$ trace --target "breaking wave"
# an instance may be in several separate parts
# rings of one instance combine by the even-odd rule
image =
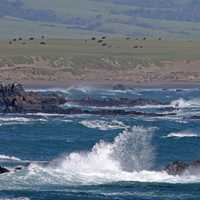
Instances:
[[[124,130],[120,135],[115,138],[113,143],[108,143],[104,141],[101,141],[94,146],[90,152],[75,152],[50,162],[48,166],[43,168],[41,165],[33,164],[30,165],[29,169],[32,175],[37,173],[41,171],[51,176],[58,176],[64,178],[69,183],[87,183],[85,184],[94,183],[100,183],[120,181],[141,181],[142,179],[137,178],[141,172],[144,177],[152,172],[147,171],[152,169],[154,164],[154,149],[151,144],[151,140],[153,135],[152,129],[145,129],[141,127],[134,127],[129,130]],[[155,171],[151,173],[155,175]]]
[[[75,152],[57,159],[49,163],[46,167],[36,164],[31,164],[29,167],[29,176],[34,177],[35,176],[46,183],[56,183],[73,185],[74,184],[100,184],[124,181],[137,182],[152,182],[175,183],[187,183],[200,182],[200,176],[189,175],[189,174],[182,176],[175,176],[169,175],[164,171],[154,171],[155,150],[151,143],[153,135],[153,129],[145,129],[141,127],[132,127],[131,129],[123,131],[120,135],[115,138],[113,143],[109,143],[101,141],[94,146],[90,152]]]
[[[79,123],[88,128],[98,129],[104,131],[117,129],[121,129],[128,128],[124,123],[116,120],[114,120],[110,122],[102,120],[84,120]]]
[[[169,175],[164,171],[154,171],[155,150],[152,144],[153,129],[146,129],[134,126],[134,127],[124,131],[116,137],[112,143],[101,141],[99,143],[95,144],[91,151],[87,152],[74,152],[55,159],[46,165],[37,163],[32,163],[24,173],[21,172],[13,174],[9,174],[0,177],[0,181],[4,182],[7,188],[16,188],[16,186],[21,187],[41,187],[44,185],[86,185],[101,184],[124,181],[133,182],[148,182],[171,183],[189,183],[200,182],[200,175],[194,175],[186,174],[182,176],[175,176]],[[0,189],[4,188],[3,184]]]

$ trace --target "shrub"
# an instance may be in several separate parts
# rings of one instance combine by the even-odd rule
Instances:
[[[42,45],[46,45],[46,42],[43,41],[39,43]]]

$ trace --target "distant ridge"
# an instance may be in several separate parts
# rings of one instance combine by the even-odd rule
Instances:
[[[93,34],[98,35],[105,34],[115,36],[128,36],[141,37],[145,36],[154,37],[160,37],[184,39],[193,38],[199,38],[200,34],[200,2],[197,0],[118,0],[62,0],[58,1],[50,0],[0,0],[0,24],[4,31],[1,31],[0,38],[13,37],[18,34],[25,35],[32,33],[39,34],[47,34],[51,37],[58,38],[87,37]]]

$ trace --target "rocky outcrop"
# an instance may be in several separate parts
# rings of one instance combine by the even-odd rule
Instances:
[[[17,172],[22,170],[23,169],[25,168],[21,166],[19,166],[16,167],[12,170],[10,170],[4,167],[1,167],[0,165],[0,174],[3,174],[11,172]]]
[[[126,90],[126,86],[122,84],[117,84],[113,86],[113,90]]]
[[[77,104],[83,106],[87,106],[104,107],[108,107],[113,106],[111,107],[124,106],[128,106],[126,107],[133,106],[131,107],[137,106],[154,105],[166,105],[166,103],[156,100],[150,99],[138,98],[138,99],[120,98],[114,98],[96,99],[92,98],[88,96],[88,97],[77,100],[72,99],[67,101],[68,103],[72,103]]]
[[[126,98],[112,99],[110,98],[101,100],[95,99],[88,97],[83,99],[77,100],[68,100],[63,96],[56,93],[50,93],[48,94],[39,92],[25,91],[23,86],[20,84],[9,84],[5,85],[0,83],[0,113],[38,113],[43,112],[41,113],[64,114],[82,114],[105,115],[124,115],[145,116],[149,116],[151,117],[158,116],[175,115],[175,113],[169,113],[165,114],[159,113],[148,113],[136,111],[120,109],[110,109],[106,108],[107,107],[133,106],[150,104],[153,105],[161,104],[162,103],[155,100],[147,99],[138,99],[134,100]],[[74,107],[68,108],[64,108],[62,105],[68,102],[78,104],[82,106],[86,106],[105,107],[105,109],[100,108],[96,109],[78,108]]]
[[[60,111],[59,106],[66,102],[65,98],[56,94],[54,94],[44,95],[38,92],[26,92],[21,84],[16,84],[12,83],[14,84],[10,84],[4,85],[5,84],[0,84],[0,104],[1,112],[8,113],[26,113],[45,112],[56,113],[58,108]]]
[[[189,163],[181,161],[176,161],[168,165],[165,170],[169,175],[181,175],[185,173],[186,172],[190,173],[191,174],[200,173],[200,160],[196,160],[194,161],[193,161]]]
[[[11,171],[6,168],[0,166],[0,174],[9,173]]]

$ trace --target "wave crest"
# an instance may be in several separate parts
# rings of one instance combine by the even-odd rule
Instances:
[[[56,177],[60,175],[63,178],[67,179],[68,182],[89,183],[99,183],[114,181],[121,181],[130,180],[134,181],[134,177],[140,172],[145,173],[152,168],[154,159],[154,149],[151,143],[151,139],[153,135],[152,129],[145,129],[141,127],[134,126],[129,130],[124,130],[120,135],[116,137],[112,143],[101,141],[95,145],[90,152],[74,152],[61,158],[55,160],[50,163],[46,168],[42,168],[36,164],[32,164],[29,168],[32,172],[44,171],[52,176]]]

